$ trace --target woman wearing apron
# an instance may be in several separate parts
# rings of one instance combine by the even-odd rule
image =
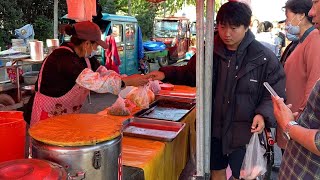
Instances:
[[[45,59],[40,71],[38,79],[35,85],[36,94],[30,98],[25,114],[25,119],[28,121],[31,117],[30,126],[39,121],[57,115],[73,113],[79,113],[80,110],[87,96],[91,90],[102,93],[110,92],[115,94],[119,93],[120,89],[127,85],[130,86],[138,86],[146,84],[148,80],[147,76],[135,75],[123,77],[113,71],[108,70],[101,66],[97,60],[92,55],[99,45],[106,49],[107,47],[106,43],[101,40],[101,32],[98,25],[88,21],[76,23],[72,26],[67,26],[65,30],[66,34],[71,35],[71,42],[62,44],[59,48],[55,50]]]

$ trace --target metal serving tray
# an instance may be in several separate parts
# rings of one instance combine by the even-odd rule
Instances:
[[[166,100],[179,102],[188,103],[196,103],[196,99],[195,97],[179,96],[174,96],[168,95],[158,94],[154,97],[156,97],[156,100]]]
[[[177,92],[163,91],[161,92],[160,90],[160,93],[156,95],[156,99],[163,97],[170,98],[178,98],[187,99],[191,99],[195,101],[196,99],[196,93],[187,93]]]
[[[155,140],[162,141],[171,141],[176,138],[177,135],[182,131],[185,126],[185,123],[175,122],[166,121],[162,121],[151,119],[132,118],[128,124],[124,127],[123,133],[125,136],[129,136]]]
[[[159,99],[154,102],[150,104],[149,108],[138,111],[134,116],[135,117],[153,119],[164,120],[178,122],[182,120],[187,114],[195,108],[195,104],[194,100],[190,99],[180,98],[167,98],[163,99]]]

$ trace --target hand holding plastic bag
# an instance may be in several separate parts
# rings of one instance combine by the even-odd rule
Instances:
[[[264,155],[266,152],[265,148],[260,144],[258,133],[254,133],[251,138],[249,143],[247,147],[246,153],[243,161],[240,173],[240,179],[255,179],[255,178],[259,179],[258,176],[262,175],[266,172],[267,168],[266,170],[267,161]]]

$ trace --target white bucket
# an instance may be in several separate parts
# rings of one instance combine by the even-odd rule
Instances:
[[[43,60],[44,58],[43,46],[43,42],[41,41],[31,41],[29,42],[30,46],[30,55],[32,60]]]
[[[59,39],[46,39],[46,43],[47,47],[59,47]]]
[[[46,39],[46,43],[48,50],[48,54],[49,54],[55,49],[59,47],[59,39]]]

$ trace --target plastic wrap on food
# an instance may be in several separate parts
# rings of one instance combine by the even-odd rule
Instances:
[[[158,94],[160,92],[161,88],[159,84],[159,81],[157,80],[153,80],[155,81],[149,81],[149,88],[154,94]]]
[[[94,91],[98,93],[108,93],[119,94],[121,87],[121,78],[118,74],[113,71],[103,70],[99,68],[98,71],[94,72],[90,69],[86,67],[80,74],[76,80],[76,83],[81,86],[87,89]]]
[[[108,109],[108,114],[109,114],[117,116],[126,116],[130,115],[130,110],[126,107],[125,102],[125,100],[121,97],[119,96],[115,103],[110,107]]]
[[[154,93],[147,87],[149,86],[141,86],[137,88],[133,88],[128,94],[126,98],[132,101],[134,104],[143,109],[148,108],[150,103],[154,101],[155,97]]]

